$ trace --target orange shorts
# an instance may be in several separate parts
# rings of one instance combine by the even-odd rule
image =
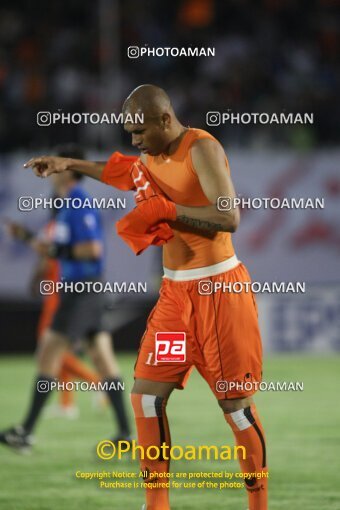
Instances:
[[[59,294],[52,294],[44,296],[41,313],[40,314],[37,328],[37,332],[38,342],[42,337],[43,333],[49,328],[51,324],[59,305]]]
[[[228,271],[214,276],[186,281],[175,281],[164,277],[160,291],[160,296],[148,318],[146,330],[142,338],[135,367],[135,378],[141,378],[159,382],[176,382],[179,389],[183,389],[194,365],[207,382],[218,399],[229,399],[242,398],[252,395],[256,391],[254,382],[260,383],[262,375],[262,348],[255,300],[251,289],[247,292],[243,286],[242,292],[225,291],[225,284],[236,282],[251,282],[248,272],[243,264],[239,263],[236,267]],[[186,361],[156,361],[156,332],[184,332],[186,336]],[[211,293],[203,295],[210,287],[199,287],[202,280],[211,282],[211,286],[220,288]]]

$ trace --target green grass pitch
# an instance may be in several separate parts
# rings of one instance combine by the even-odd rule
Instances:
[[[304,382],[304,392],[262,392],[256,395],[256,403],[266,432],[270,474],[270,510],[340,510],[339,457],[340,412],[337,384],[339,372],[339,356],[315,357],[297,355],[266,358],[264,368],[265,380],[296,380]],[[99,440],[111,438],[115,432],[110,409],[94,410],[91,403],[92,394],[78,392],[76,397],[80,410],[80,417],[73,421],[59,418],[49,419],[43,417],[37,428],[37,444],[31,456],[18,455],[0,445],[0,509],[7,510],[107,510],[111,509],[140,510],[144,500],[142,490],[100,489],[97,480],[86,481],[75,479],[75,471],[108,471],[117,470],[138,472],[138,465],[129,459],[104,461],[95,456],[95,446]],[[185,390],[174,392],[167,406],[173,444],[217,444],[233,444],[232,435],[214,398],[206,384],[197,373],[193,373]],[[34,372],[33,357],[3,357],[0,361],[0,429],[19,422],[27,408]],[[247,506],[244,489],[206,490],[177,489],[171,492],[171,505],[174,510],[212,509],[217,510],[245,510]],[[237,461],[178,461],[172,463],[172,471],[238,471]],[[126,383],[126,400],[132,384],[133,355],[120,355],[120,361]]]

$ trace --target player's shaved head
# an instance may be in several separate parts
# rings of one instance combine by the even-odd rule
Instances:
[[[150,84],[145,84],[138,87],[132,91],[123,104],[123,113],[140,114],[144,114],[144,117],[154,117],[162,115],[165,113],[173,114],[173,111],[170,99],[166,92],[160,87]]]
[[[138,87],[132,91],[123,104],[123,113],[126,118],[124,125],[124,129],[132,135],[132,145],[136,147],[143,153],[147,153],[153,155],[157,155],[167,151],[173,142],[176,141],[183,132],[183,127],[177,119],[171,104],[170,98],[162,88],[151,84],[145,84]],[[132,117],[136,115],[143,116],[143,121],[135,123],[127,117]]]

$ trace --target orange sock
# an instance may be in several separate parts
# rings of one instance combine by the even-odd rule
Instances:
[[[150,446],[157,446],[159,449],[164,442],[168,447],[166,456],[169,457],[171,442],[169,427],[165,409],[167,401],[161,397],[151,395],[133,394],[131,396],[132,406],[134,410],[138,439],[138,444],[146,450]],[[145,482],[153,481],[164,482],[168,482],[169,478],[163,477],[157,478],[157,473],[168,473],[170,461],[160,457],[155,460],[145,459],[141,461],[141,469],[147,474],[144,478]],[[169,493],[167,488],[146,488],[146,506],[147,510],[170,510],[169,499]],[[154,450],[149,453],[154,457]]]
[[[75,379],[80,379],[89,382],[99,383],[101,379],[96,373],[87,367],[87,365],[80,360],[72,353],[68,352],[69,353],[64,354],[62,362],[62,369],[67,370],[70,374],[72,378],[73,375]]]
[[[63,390],[60,394],[60,403],[62,407],[71,407],[74,403],[74,392],[72,391]],[[70,373],[63,365],[60,370],[59,377],[59,381],[62,382],[66,383],[72,380],[71,377],[72,377]]]
[[[240,465],[243,473],[262,473],[264,476],[260,478],[254,476],[249,479],[245,478],[245,484],[248,494],[248,500],[249,510],[267,510],[267,477],[268,473],[267,468],[265,439],[261,423],[257,415],[255,405],[229,414],[225,414],[225,418],[231,427],[235,436],[237,445],[244,446],[246,451],[246,459],[239,457]]]

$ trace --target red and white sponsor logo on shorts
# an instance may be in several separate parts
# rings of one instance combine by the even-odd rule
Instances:
[[[155,344],[156,348],[156,362],[186,362],[186,336],[185,332],[157,332]]]

